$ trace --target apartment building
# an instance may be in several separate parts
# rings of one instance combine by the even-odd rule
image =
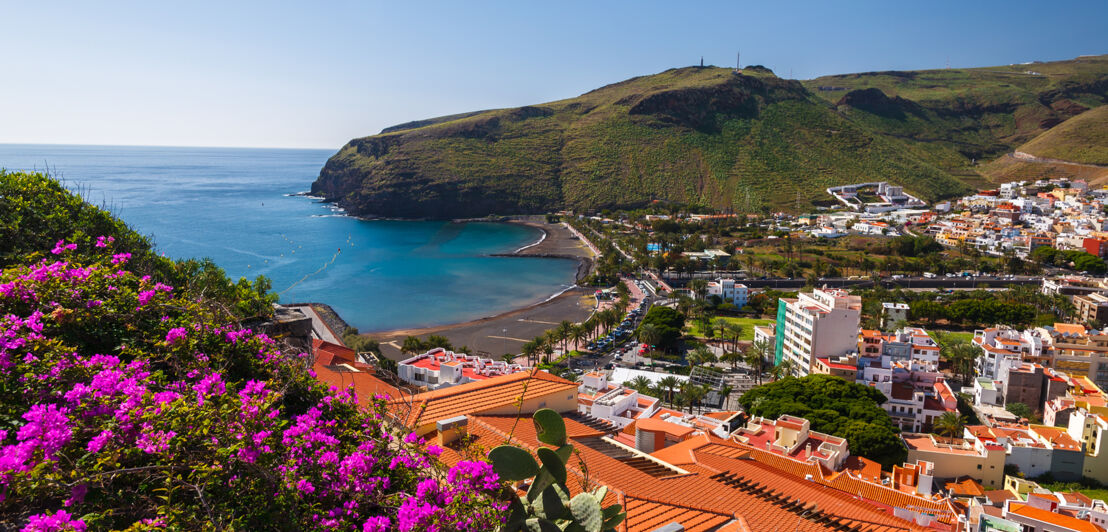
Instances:
[[[1108,295],[1100,293],[1092,293],[1084,295],[1077,295],[1073,296],[1073,303],[1076,309],[1076,316],[1079,321],[1087,323],[1105,324],[1108,320]]]
[[[1044,335],[1039,331],[1035,330],[1019,331],[1006,326],[999,326],[976,331],[972,343],[983,351],[982,355],[976,361],[976,369],[979,376],[995,380],[1006,381],[1008,372],[1012,367],[1019,367],[1023,362],[1025,357],[1034,358],[1042,356],[1044,348]]]
[[[940,347],[923,328],[907,327],[888,334],[873,330],[861,330],[858,337],[859,354],[857,365],[856,382],[875,388],[884,394],[887,400],[882,406],[901,430],[915,432],[930,430],[933,420],[947,412],[957,412],[957,398],[938,369]]]
[[[1108,483],[1108,451],[1105,447],[1108,443],[1108,413],[1096,413],[1084,408],[1079,408],[1069,416],[1066,432],[1072,438],[1081,443],[1084,454],[1082,475],[1092,478],[1102,483]],[[1098,409],[1103,411],[1104,407]]]
[[[1063,372],[1073,377],[1086,376],[1102,389],[1108,387],[1108,334],[1101,330],[1086,329],[1083,325],[1076,324],[1055,323],[1053,327],[1039,328],[1050,340],[1049,348],[1050,366],[1057,371]]]
[[[1049,472],[1058,480],[1073,481],[1080,480],[1083,473],[1084,458],[1081,443],[1069,435],[1065,429],[1041,425],[1020,425],[998,424],[991,427],[980,425],[965,427],[964,437],[1002,446],[1005,450],[1004,465],[1017,467],[1024,476],[1030,478],[1037,477]]]
[[[968,475],[989,488],[999,488],[1003,482],[1006,451],[1003,446],[995,442],[989,442],[973,437],[955,438],[953,442],[931,434],[911,433],[902,433],[901,437],[908,449],[907,462],[927,461],[933,464],[933,476],[937,479],[955,479]]]
[[[796,299],[785,298],[779,299],[778,316],[776,330],[776,350],[775,363],[786,361],[791,362],[795,376],[805,376],[813,372],[815,358],[835,358],[856,352],[861,312],[861,297],[850,294],[842,289],[817,289],[810,293],[800,293]]]

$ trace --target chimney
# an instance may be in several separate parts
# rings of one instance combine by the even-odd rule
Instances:
[[[437,443],[440,447],[444,447],[453,442],[465,436],[467,432],[467,428],[468,418],[463,415],[447,419],[441,420],[436,423],[438,432],[438,439]]]

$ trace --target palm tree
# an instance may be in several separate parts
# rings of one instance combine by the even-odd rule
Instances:
[[[768,342],[760,341],[752,344],[745,352],[744,362],[750,367],[756,371],[756,380],[760,386],[766,363],[772,351],[772,347]]]
[[[980,354],[979,349],[974,345],[961,341],[955,341],[953,342],[948,342],[941,347],[940,355],[951,363],[956,374],[958,374],[963,385],[966,385],[970,377],[976,373],[975,368],[977,358]]]
[[[665,390],[665,394],[664,399],[669,402],[672,407],[674,399],[674,390],[680,386],[680,381],[674,376],[670,375],[660,379],[658,383],[659,387]]]
[[[779,380],[792,375],[795,365],[791,360],[784,359],[771,370],[774,380]]]
[[[418,337],[412,336],[407,336],[402,343],[401,350],[402,353],[414,355],[419,353],[424,350],[424,344]]]
[[[534,366],[539,348],[540,340],[537,338],[535,339],[524,343],[521,348],[521,353],[528,361],[529,365]]]
[[[556,329],[557,337],[562,342],[562,352],[567,353],[567,343],[574,329],[574,324],[567,320],[563,320],[558,325]]]
[[[690,290],[697,295],[699,299],[703,299],[707,293],[707,281],[703,279],[691,279],[687,285]]]
[[[554,351],[554,343],[550,342],[547,342],[542,345],[542,351],[544,354],[546,363],[549,364],[551,360],[551,356],[553,355]]]
[[[706,396],[708,391],[707,387],[698,385],[687,381],[681,388],[681,395],[690,406],[690,408],[695,405],[699,409],[701,400]]]
[[[709,348],[702,344],[697,346],[694,350],[686,354],[686,361],[691,369],[693,366],[712,363],[718,360],[714,353],[713,354]]]
[[[570,334],[570,338],[574,343],[576,348],[580,349],[582,344],[588,339],[588,328],[583,324],[573,327],[573,328]]]
[[[649,394],[651,385],[652,384],[651,380],[644,376],[640,375],[628,383],[624,383],[641,394]]]
[[[649,322],[640,326],[637,333],[638,340],[644,344],[655,346],[661,339],[661,334],[657,327]]]
[[[733,386],[729,384],[725,384],[718,390],[718,394],[720,398],[720,407],[727,411],[730,400],[731,394],[734,390]]]
[[[737,323],[728,323],[727,327],[727,331],[732,340],[732,351],[738,351],[738,342],[742,336],[743,332],[743,326]]]
[[[951,445],[953,444],[954,436],[961,434],[966,422],[966,417],[955,412],[946,412],[933,421],[933,429],[937,434],[949,436]]]
[[[501,356],[501,358],[504,362],[509,363],[509,364],[513,362],[515,358],[515,355],[511,353],[505,353],[505,354]]]
[[[745,360],[743,353],[734,351],[725,351],[722,356],[718,357],[720,361],[731,364],[731,370],[735,370],[738,363],[740,362],[744,362]]]

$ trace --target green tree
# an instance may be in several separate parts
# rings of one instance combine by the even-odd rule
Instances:
[[[1020,402],[1013,402],[1005,404],[1005,409],[1012,414],[1028,420],[1034,420],[1035,414],[1033,410],[1027,404]]]
[[[935,419],[932,424],[933,430],[938,434],[948,436],[952,444],[954,437],[961,434],[965,425],[965,417],[955,412],[946,412],[939,417]]]
[[[684,316],[675,309],[661,306],[654,306],[646,313],[639,328],[651,324],[657,331],[658,337],[655,344],[667,351],[674,350],[681,337],[681,333],[685,320]]]
[[[425,345],[418,337],[412,336],[407,336],[403,341],[401,347],[401,352],[405,354],[412,355],[418,354],[426,350]]]
[[[812,430],[847,438],[851,453],[878,461],[887,467],[902,463],[907,453],[888,414],[881,406],[888,399],[876,389],[828,375],[811,375],[801,378],[785,378],[753,388],[739,398],[739,403],[749,415],[775,419],[783,415],[792,415],[808,419]]]

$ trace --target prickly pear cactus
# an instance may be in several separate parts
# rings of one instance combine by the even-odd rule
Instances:
[[[608,488],[601,487],[591,492],[583,492],[570,499],[566,482],[568,476],[566,466],[574,448],[567,443],[565,423],[558,413],[549,409],[539,409],[533,417],[539,441],[557,448],[540,448],[537,453],[538,461],[527,450],[511,445],[502,445],[492,450],[488,456],[496,472],[501,478],[512,482],[533,479],[524,498],[511,489],[505,490],[505,496],[510,499],[509,516],[504,528],[506,532],[611,532],[626,516],[619,504],[601,508]]]

